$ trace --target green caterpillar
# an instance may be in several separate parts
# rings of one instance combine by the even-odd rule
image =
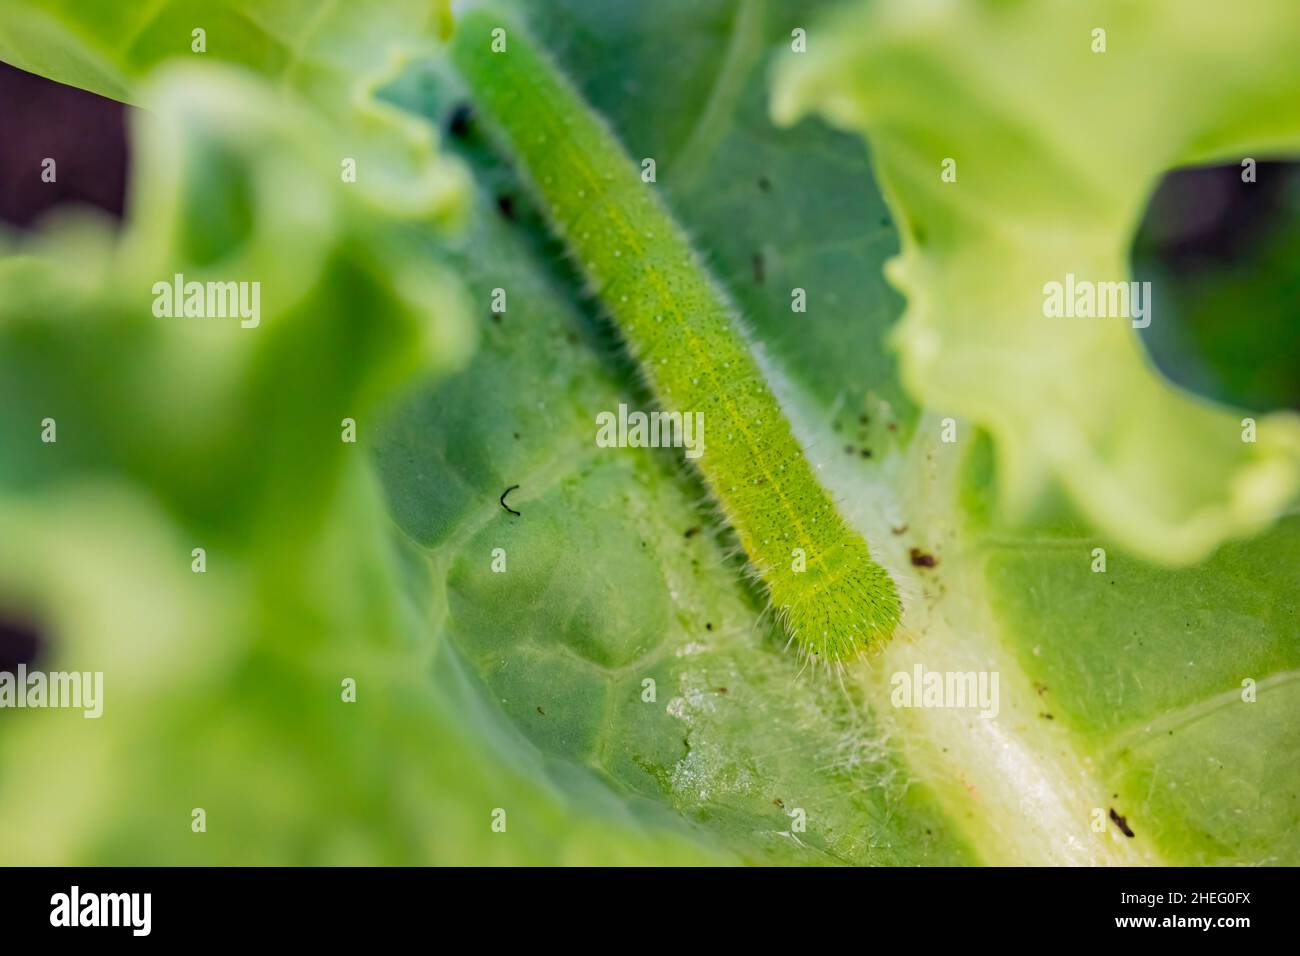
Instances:
[[[565,240],[594,291],[601,297],[659,403],[669,412],[703,412],[707,431],[704,455],[695,461],[756,572],[767,587],[774,610],[801,652],[838,662],[891,635],[900,619],[900,600],[893,580],[871,557],[865,539],[846,524],[814,474],[742,334],[737,315],[690,246],[684,232],[641,179],[639,170],[608,128],[525,32],[489,12],[475,11],[462,18],[452,44],[452,58],[497,137],[522,165],[555,232]]]

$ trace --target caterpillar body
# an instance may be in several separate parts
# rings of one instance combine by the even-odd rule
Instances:
[[[736,311],[709,274],[681,228],[657,198],[612,132],[525,31],[484,10],[463,17],[452,43],[452,58],[495,136],[520,165],[555,232],[563,239],[618,329],[657,400],[667,412],[703,412],[707,430],[704,454],[695,462],[770,597],[774,610],[802,653],[836,663],[891,635],[902,611],[894,580],[871,557],[866,540],[843,520],[800,447],[743,334]]]

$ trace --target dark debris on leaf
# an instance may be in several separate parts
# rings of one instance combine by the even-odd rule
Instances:
[[[909,551],[911,564],[916,567],[933,568],[938,564],[938,559],[933,555],[923,551],[919,548],[913,547]]]
[[[1135,835],[1134,831],[1128,825],[1126,817],[1119,815],[1114,808],[1110,808],[1109,813],[1110,818],[1117,826],[1124,835],[1129,838],[1133,838]]]

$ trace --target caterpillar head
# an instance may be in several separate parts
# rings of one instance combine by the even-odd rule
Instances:
[[[834,549],[822,562],[810,562],[805,571],[784,573],[779,583],[773,582],[772,596],[786,630],[802,653],[832,663],[855,657],[868,648],[881,644],[892,635],[900,620],[901,604],[896,585],[886,570],[868,556],[864,543],[858,542],[858,547]]]

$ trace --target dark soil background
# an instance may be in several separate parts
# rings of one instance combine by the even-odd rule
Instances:
[[[126,123],[127,107],[97,95],[58,84],[0,62],[0,221],[27,227],[53,206],[69,201],[90,204],[120,217],[123,209],[127,164]],[[41,177],[43,160],[48,157],[56,160],[57,182],[45,183]]]

